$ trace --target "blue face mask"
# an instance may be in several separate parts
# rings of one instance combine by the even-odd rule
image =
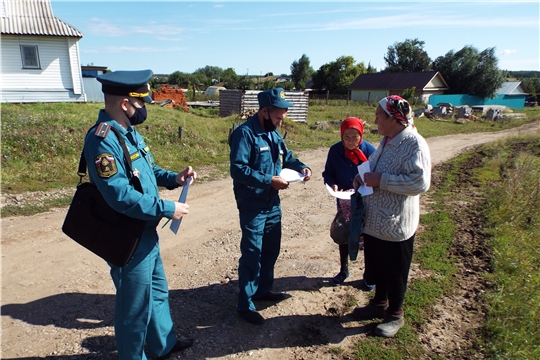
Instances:
[[[134,105],[134,104],[130,102],[131,105],[135,108],[135,112],[132,116],[128,116],[126,111],[124,111],[129,120],[131,124],[132,125],[136,125],[141,124],[146,120],[147,116],[147,111],[145,105],[142,106],[144,107],[139,108]]]

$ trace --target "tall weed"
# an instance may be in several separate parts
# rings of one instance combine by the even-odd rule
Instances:
[[[486,191],[489,201],[486,211],[493,237],[494,256],[493,261],[494,272],[491,277],[496,287],[495,291],[487,296],[489,311],[486,328],[490,337],[491,349],[495,358],[520,358],[527,359],[540,358],[540,279],[540,139],[536,137],[523,149],[523,142],[514,142],[514,152],[507,151],[507,156],[499,156],[493,159],[492,167],[499,169],[500,180],[487,187]],[[500,146],[502,154],[508,145]]]

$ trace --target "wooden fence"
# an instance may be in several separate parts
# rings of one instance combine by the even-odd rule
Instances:
[[[257,97],[259,90],[222,90],[219,92],[220,102],[220,117],[226,117],[235,114],[240,114],[245,113],[251,110],[258,110],[259,107]],[[286,116],[292,120],[298,122],[307,122],[308,104],[308,95],[301,91],[285,91],[285,96],[286,100],[291,102],[295,105],[288,109]]]

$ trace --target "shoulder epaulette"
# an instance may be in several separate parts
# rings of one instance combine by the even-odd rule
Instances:
[[[97,136],[102,138],[106,138],[111,128],[111,125],[107,123],[100,123],[99,126],[98,124],[94,133]]]

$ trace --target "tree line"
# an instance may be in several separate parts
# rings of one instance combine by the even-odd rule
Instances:
[[[448,94],[465,94],[474,95],[484,98],[496,97],[496,92],[508,78],[515,77],[522,81],[531,95],[535,98],[540,92],[539,71],[520,71],[510,72],[499,69],[494,46],[481,51],[468,44],[458,51],[450,50],[443,56],[431,59],[424,49],[425,42],[418,39],[407,39],[402,42],[397,42],[388,47],[384,60],[387,66],[379,72],[405,72],[439,71],[449,86]],[[336,94],[347,94],[348,88],[359,75],[378,72],[372,65],[357,61],[351,56],[342,56],[331,62],[322,65],[318,70],[314,70],[307,55],[303,54],[298,60],[294,60],[291,65],[290,81],[280,82],[279,86],[287,90],[304,90],[311,79],[313,90],[326,91]],[[181,84],[197,90],[203,90],[208,86],[218,83],[230,89],[248,90],[253,89],[263,90],[278,86],[272,73],[267,73],[264,77],[239,75],[231,68],[223,69],[216,66],[205,66],[190,74],[177,71],[165,77],[155,76],[151,84],[154,88],[164,83],[175,85]]]

